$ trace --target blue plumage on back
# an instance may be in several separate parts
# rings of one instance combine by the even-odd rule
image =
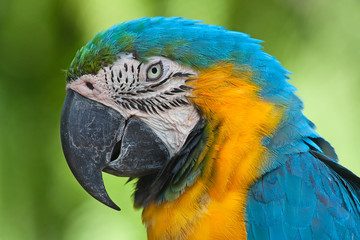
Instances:
[[[247,225],[248,239],[360,239],[360,203],[353,189],[348,182],[322,162],[317,159],[309,152],[286,155],[286,164],[283,165],[264,175],[250,190],[247,211]]]

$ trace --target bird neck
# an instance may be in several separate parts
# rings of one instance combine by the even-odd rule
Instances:
[[[201,173],[191,185],[186,187],[183,193],[174,200],[170,201],[165,201],[159,204],[153,202],[144,208],[142,217],[148,231],[148,239],[199,239],[199,235],[203,239],[245,239],[246,235],[244,214],[247,197],[247,192],[251,185],[260,177],[263,167],[268,164],[269,153],[262,143],[264,137],[270,137],[274,132],[280,121],[282,114],[282,109],[261,99],[258,94],[259,88],[250,82],[251,74],[245,71],[235,72],[232,65],[226,65],[212,68],[200,74],[197,79],[189,84],[193,89],[192,100],[202,111],[202,117],[208,121],[205,129],[206,143],[198,157],[196,165],[201,167]]]

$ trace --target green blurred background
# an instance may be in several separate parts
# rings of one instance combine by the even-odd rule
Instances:
[[[87,0],[0,0],[0,240],[39,240],[146,239],[145,229],[141,223],[141,212],[133,210],[131,198],[132,184],[124,185],[125,179],[104,175],[106,185],[112,198],[123,210],[117,212],[95,201],[78,184],[68,168],[62,153],[59,134],[59,120],[65,93],[65,80],[63,70],[67,68],[77,49],[86,43],[95,33],[120,22],[146,16],[178,16],[203,20],[207,23],[225,26],[230,29],[249,33],[252,37],[264,40],[265,51],[278,58],[287,69],[294,73],[291,82],[299,89],[298,93],[305,102],[305,114],[318,125],[318,130],[336,149],[342,163],[360,176],[359,154],[360,92],[360,0],[331,1],[323,0],[256,0],[252,1],[230,0]]]

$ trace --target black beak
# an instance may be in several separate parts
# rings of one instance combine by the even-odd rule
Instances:
[[[114,209],[121,210],[109,197],[104,186],[102,175],[102,170],[118,176],[138,177],[154,173],[160,170],[170,158],[169,152],[163,143],[150,128],[138,118],[131,118],[126,120],[121,114],[111,108],[86,98],[75,92],[71,89],[66,96],[62,112],[61,121],[61,140],[65,157],[70,168],[76,179],[87,192],[97,200]]]

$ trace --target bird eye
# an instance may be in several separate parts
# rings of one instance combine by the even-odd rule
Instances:
[[[149,67],[147,71],[147,81],[154,81],[159,79],[163,74],[163,67],[161,62],[154,64]]]

